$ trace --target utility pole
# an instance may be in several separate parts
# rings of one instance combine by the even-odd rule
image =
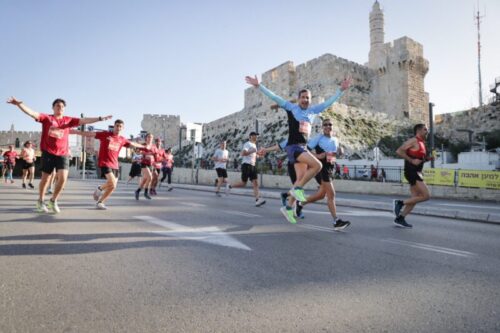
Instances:
[[[434,130],[433,111],[433,107],[436,105],[432,103],[429,103],[429,128],[430,140],[430,144],[431,154],[434,154]],[[432,159],[431,162],[431,168],[434,168],[434,159]]]
[[[481,16],[479,11],[478,9],[477,13],[474,18],[476,20],[477,28],[477,41],[478,61],[478,74],[479,94],[479,107],[483,107],[482,91],[482,87],[481,66],[481,50],[480,33],[480,29],[481,19],[485,16]]]
[[[86,155],[86,138],[83,136],[81,136],[82,142],[82,180],[85,180],[85,173]],[[84,132],[85,130],[85,125],[81,125],[81,131]],[[84,118],[84,114],[82,112],[81,117],[82,118]]]

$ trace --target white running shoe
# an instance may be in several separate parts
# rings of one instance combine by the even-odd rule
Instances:
[[[100,202],[99,201],[96,205],[96,208],[99,210],[107,210],[107,208],[104,203]]]
[[[37,201],[36,208],[37,212],[42,213],[49,213],[49,211],[45,202],[43,202]]]
[[[55,214],[60,213],[60,210],[58,206],[57,201],[53,201],[49,200],[47,206],[49,210],[50,211],[51,211]]]
[[[266,202],[266,200],[265,200],[261,198],[257,200],[255,204],[256,207],[259,207],[265,204]]]
[[[98,201],[101,195],[101,190],[99,188],[95,188],[97,189],[93,192],[93,199],[96,201]]]

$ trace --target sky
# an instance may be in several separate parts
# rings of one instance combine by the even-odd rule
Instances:
[[[13,123],[16,130],[40,130],[41,126],[13,106],[4,102],[12,94],[37,112],[52,113],[51,102],[60,96],[67,101],[66,116],[95,116],[111,114],[125,121],[125,135],[138,134],[143,114],[163,114],[180,115],[182,122],[208,122],[241,110],[244,103],[245,75],[261,74],[289,60],[296,65],[328,53],[362,64],[367,63],[369,48],[369,16],[374,0],[308,0],[258,0],[246,1],[224,0],[133,0],[0,0],[1,69],[0,74],[0,130],[8,130]],[[474,12],[478,7],[485,15],[482,21],[482,72],[484,101],[490,96],[488,87],[500,73],[500,0],[379,0],[384,14],[386,43],[406,35],[424,45],[424,58],[429,59],[430,69],[424,81],[436,114],[463,110],[478,105],[477,32],[473,18]],[[107,128],[108,123],[98,123],[97,128]]]

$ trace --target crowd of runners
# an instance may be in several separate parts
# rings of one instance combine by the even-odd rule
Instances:
[[[220,197],[222,187],[227,195],[232,188],[245,187],[250,179],[255,199],[255,206],[259,207],[267,203],[260,195],[256,161],[267,153],[280,150],[286,152],[291,186],[289,191],[281,193],[281,212],[289,223],[296,223],[298,218],[305,218],[302,209],[306,205],[326,198],[334,230],[343,230],[351,223],[338,217],[335,201],[335,189],[332,181],[337,156],[341,155],[339,141],[332,131],[332,119],[322,117],[322,133],[310,138],[311,130],[315,118],[337,101],[351,85],[351,78],[344,79],[334,95],[321,104],[311,105],[311,92],[307,89],[300,89],[296,104],[285,100],[268,89],[255,77],[246,76],[246,82],[259,90],[288,114],[288,137],[269,147],[257,148],[258,132],[250,132],[248,141],[242,147],[241,181],[228,183],[227,166],[229,159],[226,141],[222,141],[213,155],[217,177],[215,194]],[[164,150],[161,140],[148,133],[143,144],[126,139],[121,133],[124,129],[124,121],[116,119],[112,131],[83,131],[75,129],[79,126],[109,120],[113,116],[102,116],[90,118],[77,118],[64,115],[66,103],[63,99],[56,99],[52,104],[53,114],[38,113],[27,106],[21,101],[12,96],[7,101],[42,125],[42,133],[40,142],[42,175],[38,190],[37,211],[43,213],[60,213],[58,202],[68,177],[69,163],[69,148],[68,139],[70,134],[99,139],[98,167],[107,181],[95,189],[92,195],[98,209],[107,209],[106,202],[117,187],[118,155],[123,146],[133,148],[132,165],[127,183],[136,177],[140,179],[134,194],[135,200],[140,200],[142,192],[145,199],[151,200],[160,184],[167,180],[167,189],[172,191],[171,178],[174,160],[170,148]],[[395,153],[405,160],[404,175],[410,185],[411,197],[405,200],[394,200],[393,205],[395,217],[394,223],[398,226],[408,228],[412,227],[405,219],[417,203],[429,200],[430,194],[422,176],[423,164],[429,160],[424,143],[428,133],[426,124],[418,124],[413,127],[415,136],[404,143]],[[26,141],[19,156],[12,145],[2,155],[2,175],[6,182],[14,182],[12,175],[17,159],[23,162],[22,188],[33,188],[35,154],[31,141]],[[319,186],[317,192],[306,197],[304,186],[314,177]],[[48,193],[51,199],[44,200]]]

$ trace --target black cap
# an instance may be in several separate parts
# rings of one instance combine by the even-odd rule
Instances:
[[[260,134],[254,131],[253,131],[251,132],[250,132],[249,136],[253,136],[253,135],[257,136]]]

